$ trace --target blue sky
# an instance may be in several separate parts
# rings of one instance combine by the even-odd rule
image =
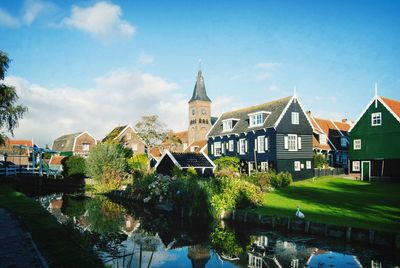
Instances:
[[[374,83],[378,82],[379,94],[394,99],[400,99],[400,1],[169,1],[19,1],[3,0],[0,4],[0,49],[8,54],[12,61],[6,81],[16,87],[23,103],[29,106],[30,111],[16,132],[16,138],[31,138],[43,144],[64,133],[87,130],[100,139],[116,124],[134,124],[142,115],[156,113],[173,130],[184,130],[187,126],[187,102],[192,92],[198,67],[198,60],[202,58],[202,66],[208,95],[213,101],[213,112],[216,116],[227,110],[260,103],[291,95],[295,86],[305,109],[312,111],[314,115],[336,119],[347,118],[356,119],[373,95]]]

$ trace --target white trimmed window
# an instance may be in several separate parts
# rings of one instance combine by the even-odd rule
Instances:
[[[244,139],[240,139],[239,142],[239,154],[245,154],[246,150],[246,140]]]
[[[126,135],[126,139],[129,140],[133,139],[132,138],[132,134],[131,133],[127,133]]]
[[[290,134],[286,137],[288,137],[288,150],[291,151],[297,151],[298,149],[297,143],[298,143],[297,135],[293,134]]]
[[[355,171],[360,171],[360,161],[353,161],[352,164],[352,170]]]
[[[382,123],[381,112],[377,112],[379,113],[372,113],[371,116],[371,122],[372,126],[380,126]]]
[[[229,131],[233,129],[233,122],[232,120],[229,120],[221,122],[223,123],[223,131],[226,132],[224,131]]]
[[[311,169],[311,161],[306,161],[306,169]]]
[[[294,170],[296,171],[300,171],[301,169],[301,162],[299,161],[294,161]]]
[[[132,144],[131,147],[132,151],[137,151],[138,149],[138,144]]]
[[[361,150],[361,139],[355,139],[353,142],[353,146],[354,150]]]
[[[230,152],[234,151],[234,140],[229,140],[229,151],[232,151]]]
[[[263,115],[262,113],[259,113],[255,114],[249,116],[250,123],[250,127],[252,127],[259,126],[263,124]]]
[[[88,152],[90,148],[90,144],[88,143],[83,143],[82,146],[82,150],[86,152]]]
[[[327,136],[324,134],[319,134],[319,143],[322,145],[326,145],[327,143]]]
[[[261,153],[265,152],[265,137],[263,136],[258,136],[257,138],[258,148],[258,152]]]
[[[261,171],[268,171],[268,162],[261,162]]]
[[[300,137],[298,137],[298,149],[301,150],[302,148],[302,138]]]
[[[222,152],[221,146],[221,142],[215,142],[214,145],[214,155],[216,156],[220,156]]]
[[[291,118],[292,124],[297,124],[298,126],[299,122],[299,113],[297,112],[292,112],[291,114]]]

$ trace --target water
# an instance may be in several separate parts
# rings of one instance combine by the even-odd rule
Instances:
[[[393,267],[400,264],[399,252],[394,250],[364,247],[346,244],[341,241],[272,231],[248,226],[243,224],[230,226],[226,223],[212,223],[195,220],[183,220],[174,216],[149,210],[137,205],[124,205],[118,204],[103,196],[85,197],[81,195],[54,194],[36,198],[40,203],[56,217],[58,221],[64,224],[72,224],[83,233],[91,238],[93,246],[105,264],[115,267],[245,267],[253,268],[266,267]]]

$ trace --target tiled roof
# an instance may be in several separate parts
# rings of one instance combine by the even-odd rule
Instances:
[[[334,149],[328,144],[330,143],[324,144],[320,144],[318,140],[314,134],[313,136],[313,148],[317,148],[321,150],[325,150],[330,151]]]
[[[246,132],[253,130],[261,129],[266,128],[273,127],[282,113],[289,102],[293,98],[291,96],[284,98],[280,99],[270,102],[259,105],[249,107],[229,112],[225,112],[213,126],[208,136],[210,137],[215,136]],[[262,126],[256,127],[249,129],[249,118],[248,114],[257,112],[263,111],[270,112]],[[240,120],[234,125],[233,130],[223,132],[222,120],[233,118]]]
[[[386,105],[390,107],[390,108],[393,112],[394,113],[399,117],[400,117],[400,101],[398,101],[383,97],[379,97],[385,102]]]
[[[78,132],[76,133],[64,135],[54,140],[52,148],[52,150],[57,151],[63,152],[68,151],[72,151],[75,138],[84,132]]]
[[[203,147],[207,145],[207,140],[198,140],[200,141],[195,141],[186,148],[185,152],[191,152],[200,153],[201,149],[203,149]],[[192,147],[196,147],[196,148],[193,152],[191,149]]]
[[[157,147],[153,147],[155,148],[151,148],[150,151],[151,156],[152,156],[157,160],[159,160],[162,155],[162,154],[159,148]]]
[[[175,159],[181,166],[182,167],[208,167],[212,168],[213,166],[211,162],[202,154],[196,153],[177,153],[171,152],[172,155]]]
[[[194,89],[193,94],[189,102],[196,101],[196,100],[205,101],[211,102],[211,101],[207,95],[204,82],[204,78],[200,69],[198,72],[196,83]]]
[[[64,156],[53,155],[50,160],[49,165],[61,165],[61,162],[64,157]]]
[[[33,144],[32,140],[19,140],[11,139],[7,139],[6,142],[7,145],[20,145],[29,146],[33,146]]]

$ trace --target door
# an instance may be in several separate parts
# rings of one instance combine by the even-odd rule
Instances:
[[[370,161],[362,161],[362,163],[361,176],[362,180],[368,180],[369,182],[370,178]]]

